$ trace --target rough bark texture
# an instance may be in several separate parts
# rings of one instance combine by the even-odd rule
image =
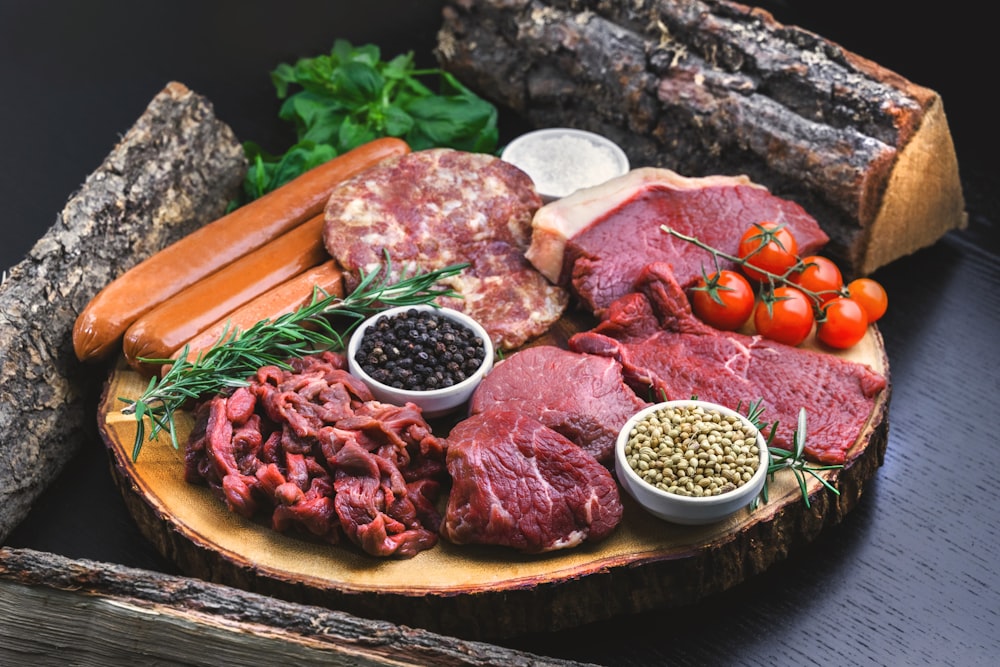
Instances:
[[[745,174],[778,195],[800,202],[832,236],[828,252],[842,261],[847,275],[863,274],[937,240],[947,230],[965,225],[966,218],[954,150],[939,96],[809,31],[777,23],[769,13],[731,2],[711,0],[457,0],[447,4],[437,50],[438,60],[474,89],[524,117],[530,126],[574,126],[605,134],[622,145],[634,166],[662,166],[687,175]],[[905,213],[892,203],[902,196]],[[909,204],[910,195],[929,201]]]
[[[30,654],[33,664],[66,664],[66,647],[72,647],[73,664],[134,664],[138,657],[144,663],[210,666],[242,661],[251,653],[258,664],[332,665],[422,665],[486,667],[569,666],[578,663],[540,657],[484,643],[469,642],[378,621],[368,621],[342,612],[295,604],[210,583],[28,550],[0,549],[0,664],[19,664]]]
[[[0,542],[24,518],[34,501],[92,434],[96,396],[108,369],[78,364],[72,349],[71,330],[78,313],[101,287],[147,256],[221,214],[238,187],[246,164],[242,149],[231,129],[216,118],[208,101],[176,82],[163,89],[104,161],[69,200],[56,221],[22,261],[5,274],[0,289]]]

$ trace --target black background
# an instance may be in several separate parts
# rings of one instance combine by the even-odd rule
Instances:
[[[957,149],[970,219],[969,228],[876,272],[890,293],[890,311],[880,324],[891,364],[893,386],[890,438],[885,464],[847,520],[760,577],[683,612],[652,613],[552,635],[521,638],[504,643],[548,656],[613,665],[674,664],[842,664],[846,665],[989,664],[1000,651],[1000,590],[996,564],[1000,555],[1000,531],[995,509],[1000,453],[995,416],[1000,386],[995,339],[1000,324],[996,104],[996,43],[993,24],[971,2],[937,4],[932,11],[901,2],[785,2],[763,3],[780,21],[805,27],[942,94]],[[289,139],[267,73],[277,64],[328,50],[335,38],[382,45],[384,56],[414,49],[420,61],[430,65],[441,3],[378,0],[361,3],[308,1],[264,2],[0,1],[0,269],[16,264],[53,222],[68,197],[97,166],[167,81],[178,80],[214,102],[216,114],[240,136],[279,151]],[[139,536],[111,481],[103,451],[88,446],[6,543],[68,555],[173,571]]]

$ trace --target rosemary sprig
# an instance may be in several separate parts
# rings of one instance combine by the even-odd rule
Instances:
[[[761,494],[765,503],[768,501],[768,485],[777,471],[784,469],[790,469],[796,477],[806,508],[811,507],[808,495],[807,482],[807,475],[811,475],[830,491],[839,496],[839,490],[827,481],[820,473],[827,470],[842,469],[843,465],[830,465],[816,466],[809,463],[803,458],[804,448],[806,440],[806,411],[804,407],[799,410],[797,426],[793,435],[794,451],[770,446],[778,423],[774,423],[768,438],[769,464],[765,484]]]
[[[430,304],[442,296],[458,296],[451,288],[438,286],[439,281],[456,275],[467,267],[468,263],[456,264],[428,272],[415,271],[408,275],[405,271],[395,283],[388,283],[392,264],[386,259],[384,274],[381,266],[362,276],[359,285],[346,297],[331,296],[320,290],[315,290],[310,303],[288,314],[261,321],[243,331],[226,329],[215,344],[192,361],[188,357],[189,350],[185,347],[177,359],[141,359],[149,363],[171,365],[162,377],[153,377],[138,399],[118,398],[127,405],[121,413],[135,415],[137,430],[132,457],[136,460],[146,439],[145,416],[150,418],[149,440],[154,440],[163,431],[168,431],[174,448],[179,448],[173,414],[190,401],[225,389],[246,386],[249,378],[262,366],[271,365],[288,368],[288,359],[302,357],[324,350],[342,349],[349,333],[368,316],[389,307]],[[338,332],[328,318],[334,315],[348,318],[349,323]]]

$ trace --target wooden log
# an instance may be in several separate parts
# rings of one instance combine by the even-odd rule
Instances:
[[[140,656],[143,663],[198,665],[228,664],[252,654],[257,664],[336,665],[408,665],[534,667],[568,667],[579,663],[546,658],[485,643],[465,641],[379,621],[371,621],[333,610],[296,604],[211,583],[86,560],[76,560],[26,549],[0,548],[0,664],[22,664],[26,655],[55,664],[132,664]]]
[[[107,369],[77,363],[70,336],[77,314],[100,288],[134,264],[220,214],[239,186],[246,164],[242,149],[231,129],[215,117],[210,102],[178,83],[171,83],[153,99],[143,114],[67,203],[54,224],[29,252],[26,258],[3,276],[0,292],[0,458],[0,542],[24,518],[36,498],[95,432],[93,425],[96,398]]]
[[[778,23],[769,12],[724,0],[638,0],[630,3],[601,0],[459,0],[447,3],[436,52],[439,62],[478,92],[521,115],[531,127],[571,126],[603,133],[622,145],[634,166],[662,166],[687,175],[743,174],[807,208],[831,237],[828,251],[849,277],[865,274],[934,242],[951,229],[964,227],[967,220],[955,152],[940,96],[812,32]]]

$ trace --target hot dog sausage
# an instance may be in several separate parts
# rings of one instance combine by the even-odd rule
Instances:
[[[73,342],[76,355],[82,361],[104,358],[120,339],[124,331],[142,315],[177,293],[316,215],[321,213],[332,189],[340,182],[387,158],[407,153],[410,149],[403,140],[387,137],[372,141],[316,167],[277,189],[205,226],[157,253],[134,267],[112,282],[96,295],[78,316],[73,331]]]
[[[282,315],[290,313],[311,302],[316,287],[328,295],[343,296],[342,273],[335,260],[331,260],[308,270],[267,291],[234,311],[195,336],[171,354],[171,358],[177,358],[187,345],[189,359],[195,359],[199,353],[213,346],[222,336],[244,331],[261,321],[266,319],[273,320]]]
[[[143,369],[139,358],[164,359],[194,336],[236,309],[264,292],[298,274],[329,259],[322,237],[324,218],[321,214],[273,240],[267,245],[240,258],[174,295],[137,319],[125,332],[122,345],[125,358],[133,368],[153,372],[151,368]]]

